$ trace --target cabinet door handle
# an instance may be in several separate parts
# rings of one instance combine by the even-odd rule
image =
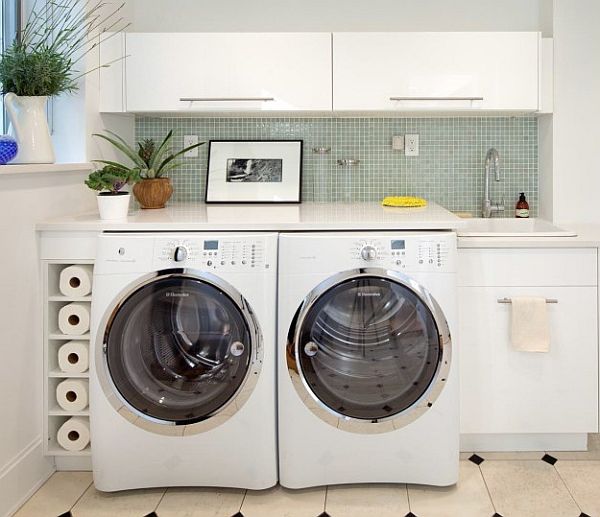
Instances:
[[[502,304],[510,304],[512,303],[512,299],[508,298],[502,298],[497,300],[497,303]],[[557,299],[547,299],[545,300],[547,304],[557,304],[559,303]]]
[[[180,98],[180,102],[235,102],[239,101],[246,102],[267,102],[276,100],[272,97],[196,97],[191,97],[187,98]]]
[[[390,97],[390,101],[483,101],[485,98],[476,96],[474,97],[463,97],[459,96],[455,97],[437,97]]]

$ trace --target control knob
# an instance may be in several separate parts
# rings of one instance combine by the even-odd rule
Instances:
[[[374,246],[368,245],[367,245],[362,248],[361,252],[361,256],[363,260],[369,261],[376,260],[377,258],[377,250]]]
[[[186,247],[182,246],[177,246],[174,253],[174,261],[177,262],[182,262],[186,260],[188,256],[188,251]]]

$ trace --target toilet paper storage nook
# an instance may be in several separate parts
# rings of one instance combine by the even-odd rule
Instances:
[[[93,264],[91,260],[78,262],[57,260],[42,260],[42,274],[44,317],[44,389],[45,454],[51,456],[90,456],[89,407],[89,348],[90,308],[93,273]]]

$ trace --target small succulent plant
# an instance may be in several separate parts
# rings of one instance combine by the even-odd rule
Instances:
[[[109,165],[91,173],[85,183],[90,189],[101,192],[113,195],[117,195],[128,184],[135,183],[137,176],[133,171]]]

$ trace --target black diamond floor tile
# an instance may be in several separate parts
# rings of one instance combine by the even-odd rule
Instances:
[[[410,512],[404,517],[417,517],[416,515],[411,512]]]
[[[148,514],[143,517],[158,517],[157,513],[156,512],[152,512]]]
[[[552,456],[547,454],[546,454],[542,457],[542,461],[543,461],[551,465],[554,465],[558,460]]]
[[[327,512],[323,512],[316,517],[332,517]]]
[[[68,511],[64,513],[59,515],[58,517],[72,517],[72,513],[69,511]]]
[[[238,512],[231,517],[244,517],[242,513],[240,512]]]
[[[485,461],[484,458],[481,457],[476,454],[473,454],[470,458],[469,456],[469,461],[477,465],[479,465]]]
[[[493,513],[495,514],[491,517],[503,517],[502,515],[498,513]]]
[[[591,517],[587,514],[582,512],[579,517]]]

